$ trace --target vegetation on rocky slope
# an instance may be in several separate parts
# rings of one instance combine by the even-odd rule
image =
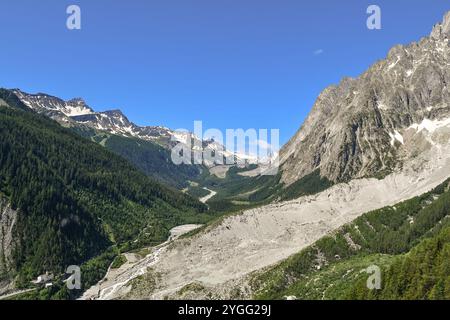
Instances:
[[[2,96],[2,101],[13,101],[6,107],[0,107],[0,193],[8,199],[14,209],[20,209],[14,231],[16,244],[13,254],[14,268],[19,274],[18,284],[26,285],[33,278],[47,271],[59,274],[69,265],[83,263],[101,254],[114,244],[124,250],[166,240],[171,227],[187,223],[203,223],[212,218],[205,213],[206,207],[195,199],[164,186],[145,176],[120,157],[58,125],[53,121],[29,111],[18,101],[7,100]]]
[[[287,296],[293,296],[302,299],[450,299],[450,285],[449,259],[450,247],[450,193],[447,181],[430,192],[390,207],[384,208],[367,213],[332,234],[321,239],[311,246],[274,267],[256,274],[252,280],[252,285],[256,293],[254,298],[265,299],[282,299]],[[366,285],[368,274],[362,271],[372,265],[376,265],[382,269],[382,290],[369,290]]]

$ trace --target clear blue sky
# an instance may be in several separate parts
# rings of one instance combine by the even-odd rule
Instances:
[[[311,1],[297,0],[89,0],[76,1],[56,0],[3,0],[0,12],[0,87],[17,88],[30,92],[44,92],[65,98],[82,97],[98,111],[119,107],[133,121],[141,125],[162,125],[174,128],[193,129],[193,120],[202,120],[206,128],[280,128],[282,144],[298,129],[320,92],[327,86],[337,82],[344,76],[357,76],[375,61],[385,57],[389,48],[398,43],[408,43],[428,34],[435,23],[441,20],[445,11],[450,10],[450,3],[446,0],[315,0]],[[70,31],[66,29],[66,7],[71,4],[78,4],[82,10],[82,31]],[[381,5],[383,29],[379,31],[369,31],[366,27],[366,10],[369,4]]]

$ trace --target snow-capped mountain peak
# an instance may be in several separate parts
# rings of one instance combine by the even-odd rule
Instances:
[[[139,126],[130,121],[119,109],[115,109],[101,112],[97,112],[87,105],[83,99],[77,98],[66,101],[56,97],[45,94],[30,94],[15,88],[13,91],[19,98],[22,102],[35,111],[45,115],[57,121],[66,126],[82,126],[108,132],[113,134],[137,138],[157,143],[168,149],[172,148],[178,143],[186,143],[190,138],[193,146],[201,145],[205,152],[210,152],[217,153],[227,159],[235,157],[237,163],[257,163],[257,158],[243,153],[229,151],[221,144],[213,140],[202,140],[189,132],[174,131],[162,126]],[[217,164],[207,162],[204,164],[210,168]]]
[[[87,105],[83,99],[79,98],[72,99],[67,101],[61,99],[53,96],[41,93],[33,94],[29,94],[22,91],[18,89],[14,89],[13,92],[29,107],[37,112],[46,114],[54,118],[58,115],[62,117],[67,117],[90,114],[95,112]]]

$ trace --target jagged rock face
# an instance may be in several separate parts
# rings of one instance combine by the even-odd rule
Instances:
[[[10,206],[8,202],[0,196],[0,276],[6,274],[11,270],[12,262],[12,257],[11,255],[14,248],[13,231],[16,222],[17,216],[17,211],[13,210]]]
[[[330,87],[322,92],[305,122],[299,131],[283,148],[280,153],[282,181],[288,185],[319,168],[321,175],[335,182],[344,181],[354,178],[382,176],[401,166],[403,161],[415,153],[413,149],[420,145],[420,141],[404,141],[404,136],[413,124],[450,118],[450,90],[448,86],[450,82],[450,12],[441,24],[435,26],[431,35],[407,46],[396,46],[390,51],[386,60],[378,62],[357,79],[344,79],[339,85]]]
[[[437,39],[447,36],[448,38],[450,35],[450,12],[448,12],[445,16],[443,22],[440,24],[438,24],[434,27],[432,32],[431,35],[432,38]]]

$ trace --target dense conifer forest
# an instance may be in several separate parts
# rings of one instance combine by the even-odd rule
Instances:
[[[174,189],[164,186],[150,178],[121,158],[103,147],[80,136],[50,120],[31,111],[7,91],[1,91],[0,96],[0,196],[8,200],[12,207],[18,211],[18,217],[14,228],[13,269],[18,273],[23,284],[46,271],[61,274],[69,264],[80,264],[100,255],[113,246],[121,251],[167,240],[169,229],[179,224],[207,222],[211,218],[206,212],[207,208],[197,200]]]

